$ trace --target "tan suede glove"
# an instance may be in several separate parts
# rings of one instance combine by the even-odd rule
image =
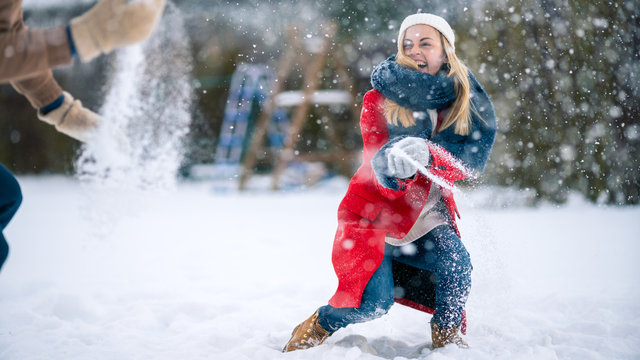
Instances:
[[[130,45],[144,40],[151,34],[162,14],[166,0],[101,0],[84,14],[71,20],[71,31],[76,49],[81,60],[86,62],[103,53],[108,53],[119,47]]]
[[[100,116],[87,108],[83,107],[80,100],[74,100],[73,96],[67,92],[63,92],[64,96],[64,100],[61,106],[45,115],[38,111],[38,119],[55,126],[58,131],[85,143],[96,130],[101,120]]]

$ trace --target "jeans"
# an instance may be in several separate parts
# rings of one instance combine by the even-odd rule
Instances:
[[[11,172],[0,163],[0,270],[8,255],[9,248],[2,232],[18,209],[22,200],[22,194],[18,182]]]
[[[356,308],[335,308],[330,305],[326,305],[319,308],[319,324],[326,330],[333,332],[348,325],[374,319],[386,314],[394,302],[394,286],[392,270],[392,260],[422,269],[428,270],[437,276],[435,311],[431,322],[442,328],[449,328],[460,325],[463,317],[464,308],[470,289],[472,267],[469,254],[460,239],[451,227],[447,225],[441,225],[410,244],[399,246],[386,245],[384,259],[367,284],[362,295],[360,307]]]

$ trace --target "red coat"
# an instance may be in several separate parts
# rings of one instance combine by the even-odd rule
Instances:
[[[339,282],[337,291],[329,301],[330,305],[337,308],[350,307],[359,307],[365,286],[384,258],[385,239],[387,235],[397,238],[403,238],[414,224],[426,202],[432,182],[420,172],[411,180],[399,180],[399,190],[395,191],[384,187],[378,183],[371,165],[372,156],[389,141],[389,133],[386,120],[383,114],[384,97],[377,89],[365,93],[360,124],[364,144],[362,164],[351,180],[347,192],[338,209],[338,227],[333,246],[332,260]],[[428,144],[432,158],[429,171],[451,183],[464,178],[468,175],[463,169],[455,167],[453,158],[446,150],[433,144]],[[457,212],[452,193],[442,188],[442,196],[451,221],[457,233],[454,216]]]

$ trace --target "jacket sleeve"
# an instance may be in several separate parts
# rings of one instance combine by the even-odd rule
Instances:
[[[378,174],[375,169],[377,163],[384,162],[386,165],[386,158],[383,153],[388,146],[389,136],[388,127],[383,113],[382,104],[382,95],[376,91],[370,91],[365,94],[363,102],[363,106],[360,123],[363,140],[363,163],[368,162],[372,167],[372,173],[371,180],[376,186],[378,192],[385,197],[391,199],[395,199],[400,197],[405,194],[410,185],[416,179],[401,179]]]
[[[30,29],[23,25],[21,1],[14,1],[0,6],[0,48],[2,59],[0,63],[0,82],[10,82],[17,91],[25,96],[35,108],[45,106],[53,101],[62,94],[62,90],[52,77],[51,68],[72,63],[65,26],[48,29]]]
[[[28,29],[23,26],[21,30],[11,33],[0,33],[0,49],[3,57],[0,63],[0,81],[5,82],[29,78],[58,66],[71,64],[71,57],[65,28],[61,27],[44,30],[40,29]]]
[[[464,179],[469,176],[469,170],[457,159],[446,150],[436,144],[430,142],[428,143],[431,161],[429,165],[429,172],[433,175],[444,180],[447,183],[452,185],[456,181]]]

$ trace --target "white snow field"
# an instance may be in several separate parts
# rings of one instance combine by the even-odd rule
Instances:
[[[312,190],[273,193],[268,191],[216,192],[209,182],[181,183],[174,190],[100,191],[67,177],[21,177],[25,202],[5,232],[12,251],[0,275],[0,360],[62,359],[66,360],[201,359],[640,359],[640,207],[599,207],[574,198],[565,206],[544,205],[533,208],[519,206],[515,197],[510,208],[495,206],[503,192],[478,190],[458,198],[462,214],[461,231],[474,263],[473,286],[467,309],[469,316],[468,351],[450,347],[433,351],[428,328],[429,316],[397,304],[383,318],[342,329],[317,348],[284,354],[280,352],[293,327],[326,302],[337,285],[329,257],[336,224],[336,210],[347,184],[341,179]]]

